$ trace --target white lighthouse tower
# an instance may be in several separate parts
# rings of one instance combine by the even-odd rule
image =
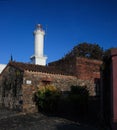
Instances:
[[[46,64],[47,57],[43,55],[45,54],[43,54],[44,52],[44,39],[45,31],[43,29],[41,24],[38,24],[35,31],[34,32],[34,54],[35,55],[31,56],[31,60],[33,64],[41,65],[45,66]]]

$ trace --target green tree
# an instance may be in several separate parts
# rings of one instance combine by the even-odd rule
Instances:
[[[73,57],[83,57],[93,59],[102,60],[104,52],[102,47],[101,47],[97,44],[93,44],[85,42],[80,44],[79,44],[74,47],[70,52],[66,54],[64,58]]]
[[[115,48],[110,48],[104,51],[103,62],[107,62],[105,61],[108,60],[110,58],[111,54],[111,50]]]

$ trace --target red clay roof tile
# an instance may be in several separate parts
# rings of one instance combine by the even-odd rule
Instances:
[[[25,63],[12,61],[8,63],[10,64],[7,64],[21,70],[22,71],[26,71],[26,70],[30,71],[39,72],[47,73],[56,74],[67,75],[71,75],[69,74],[64,72],[56,69],[55,67],[51,66],[44,66],[27,63]]]

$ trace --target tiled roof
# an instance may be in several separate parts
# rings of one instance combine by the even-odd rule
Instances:
[[[11,62],[13,61],[9,62],[8,66],[9,65],[12,66],[23,71],[27,71],[25,70],[36,72],[40,72],[47,73],[56,74],[67,75],[71,75],[69,74],[59,70],[55,69],[55,67],[49,66],[44,66],[32,64],[19,62],[13,62],[15,61]]]

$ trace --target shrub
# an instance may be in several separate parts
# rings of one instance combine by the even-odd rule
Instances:
[[[60,91],[54,86],[50,85],[48,85],[44,86],[40,87],[40,88],[36,94],[37,98],[37,104],[39,108],[39,110],[41,110],[45,112],[52,112],[56,111],[60,95]]]
[[[87,98],[89,95],[89,93],[87,89],[86,90],[86,86],[71,86],[71,90],[70,95],[75,95],[79,96],[83,98]]]
[[[87,89],[86,90],[86,86],[71,86],[71,91],[69,95],[69,99],[74,108],[75,111],[76,109],[77,113],[84,113],[86,111],[88,102],[89,93]]]

